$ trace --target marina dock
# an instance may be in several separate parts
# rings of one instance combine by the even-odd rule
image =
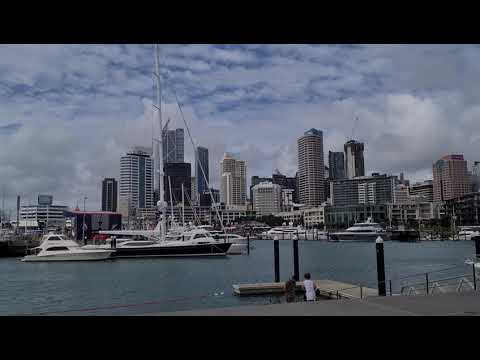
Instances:
[[[367,297],[378,296],[378,290],[358,285],[351,284],[330,280],[313,280],[321,296],[328,298],[339,299],[359,299]],[[244,296],[280,294],[284,293],[284,282],[280,282],[276,283],[263,283],[241,284],[233,284],[233,290],[235,295]],[[296,282],[296,291],[299,292],[304,291],[303,282]]]

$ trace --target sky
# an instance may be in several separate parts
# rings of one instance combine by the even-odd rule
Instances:
[[[275,169],[289,176],[294,176],[297,169],[297,139],[309,128],[323,130],[325,159],[328,163],[328,151],[343,151],[343,144],[352,137],[365,143],[365,173],[376,172],[394,174],[403,172],[412,182],[432,178],[432,163],[445,154],[461,153],[469,160],[480,160],[480,47],[473,45],[281,45],[176,45],[162,44],[161,48],[162,102],[164,120],[171,119],[169,128],[185,127],[173,94],[177,95],[196,146],[208,147],[210,154],[210,183],[219,188],[219,164],[224,152],[232,152],[247,161],[247,175],[270,176]],[[154,45],[43,45],[0,45],[0,191],[5,193],[6,208],[14,208],[16,194],[22,196],[22,204],[34,203],[38,194],[53,194],[55,203],[73,207],[87,195],[86,210],[99,210],[101,205],[101,182],[104,177],[119,177],[119,158],[135,145],[152,146],[152,133],[159,133],[152,106],[155,97],[154,76]],[[193,163],[193,148],[187,135],[185,141],[185,161]]]

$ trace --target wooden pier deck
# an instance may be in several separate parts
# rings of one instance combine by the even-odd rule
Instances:
[[[357,299],[375,296],[378,296],[378,290],[366,287],[330,280],[314,280],[320,295],[328,298],[341,299]],[[241,296],[257,295],[280,294],[284,293],[285,282],[280,282],[278,283],[263,283],[241,284],[237,284],[233,285],[234,294]],[[297,292],[304,291],[303,282],[296,282],[296,288]]]

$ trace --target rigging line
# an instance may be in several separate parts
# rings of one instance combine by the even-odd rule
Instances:
[[[194,150],[195,158],[196,162],[200,165],[200,167],[203,177],[207,184],[207,186],[211,199],[213,205],[220,223],[223,232],[226,233],[223,223],[222,219],[220,216],[217,206],[210,188],[210,184],[206,178],[205,172],[203,166],[199,160],[197,148],[191,135],[190,130],[183,112],[183,109],[179,100],[173,84],[171,84],[171,87],[176,100],[177,105],[181,116],[187,130],[192,146]]]

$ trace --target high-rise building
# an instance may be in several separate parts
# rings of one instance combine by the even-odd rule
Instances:
[[[364,157],[364,144],[353,140],[351,140],[344,144],[345,160],[345,176],[349,179],[361,176],[365,176]]]
[[[472,185],[472,192],[479,192],[480,190],[480,161],[474,161],[473,163],[471,175]]]
[[[253,206],[253,187],[258,184],[259,184],[262,182],[273,182],[273,179],[271,178],[255,176],[252,176],[251,178],[250,191],[250,200],[252,203]]]
[[[411,197],[414,197],[423,198],[424,201],[429,202],[433,202],[433,181],[431,180],[427,180],[423,182],[416,183],[410,186],[409,192]]]
[[[329,166],[328,164],[329,172],[329,180],[344,179],[345,177],[345,168],[344,153],[342,152],[335,152],[329,151]]]
[[[166,163],[178,162],[183,163],[184,161],[184,129],[179,128],[174,130],[163,130],[163,162]]]
[[[120,174],[119,205],[120,211],[124,217],[134,216],[137,208],[150,208],[154,207],[153,198],[153,160],[151,157],[151,149],[140,147],[136,147],[120,159]]]
[[[464,159],[463,155],[448,155],[443,157],[433,164],[433,200],[436,202],[444,201],[459,197],[471,192],[471,179],[467,170],[467,163]]]
[[[269,182],[263,182],[258,184],[253,187],[254,209],[257,215],[267,215],[274,214],[278,213],[282,211],[282,207],[281,203],[282,197],[282,188],[280,185]]]
[[[208,149],[203,147],[197,147],[197,151],[196,164],[195,168],[196,170],[195,177],[196,175],[196,185],[198,193],[202,193],[208,189],[209,177],[209,156]],[[202,171],[203,168],[203,173]]]
[[[114,178],[105,178],[102,182],[102,211],[115,212],[117,211],[117,191],[118,193],[117,186],[118,188],[117,182]]]
[[[319,206],[325,201],[324,184],[325,171],[323,149],[323,132],[315,129],[310,129],[303,134],[305,135],[298,139],[298,165],[299,169],[298,173],[299,181],[299,199],[300,203],[310,206]]]
[[[169,207],[172,203],[175,205],[182,202],[182,183],[184,194],[185,206],[189,206],[188,197],[191,199],[191,163],[175,163],[164,163],[164,179],[165,199]],[[172,194],[172,202],[170,195],[170,189]]]
[[[393,193],[395,184],[395,178],[391,176],[374,174],[374,176],[359,177],[352,179],[334,180],[330,182],[331,192],[331,199],[332,205],[339,206],[365,204],[380,204],[393,203],[394,199]]]
[[[220,163],[221,186],[220,193],[221,200],[226,206],[245,205],[247,200],[246,193],[246,178],[247,172],[245,160],[236,160],[232,155],[225,153],[224,157]]]
[[[409,187],[404,184],[400,183],[401,184],[396,185],[394,189],[394,199],[393,203],[398,205],[405,204],[409,204],[411,201],[410,196]]]

